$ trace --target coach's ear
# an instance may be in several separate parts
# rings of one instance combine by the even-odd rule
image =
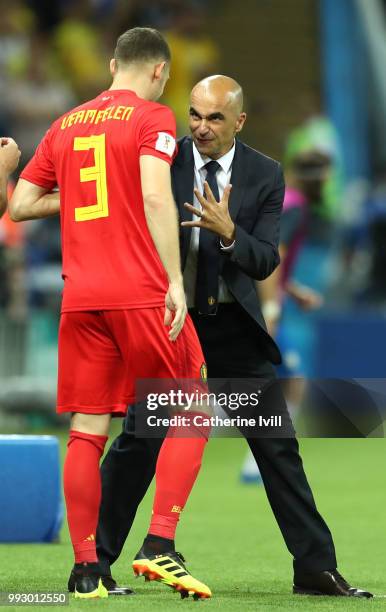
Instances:
[[[236,130],[235,128],[236,133],[240,132],[242,129],[246,120],[247,116],[245,112],[241,112],[239,116],[236,123]]]
[[[113,78],[115,77],[118,67],[117,68],[117,63],[115,58],[112,58],[110,61],[110,72]]]

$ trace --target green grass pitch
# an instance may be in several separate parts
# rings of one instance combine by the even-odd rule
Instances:
[[[238,477],[246,446],[242,439],[213,439],[208,446],[202,471],[182,518],[178,533],[177,547],[184,555],[193,574],[207,583],[213,591],[213,599],[205,601],[181,600],[178,594],[158,583],[147,583],[132,576],[131,561],[142,541],[149,520],[152,492],[144,500],[121,559],[117,562],[113,573],[119,582],[135,588],[137,596],[78,602],[71,599],[70,606],[72,610],[98,609],[148,611],[190,610],[257,611],[294,610],[313,611],[386,609],[386,548],[386,443],[384,439],[360,440],[302,440],[301,446],[305,467],[318,504],[334,535],[340,571],[355,585],[367,588],[380,597],[372,600],[292,596],[291,592],[292,564],[266,499],[263,487],[239,484]],[[0,591],[64,591],[72,560],[68,534],[64,526],[60,544],[38,545],[0,545]]]

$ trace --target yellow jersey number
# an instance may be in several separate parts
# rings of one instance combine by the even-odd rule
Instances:
[[[84,137],[74,137],[74,151],[81,151],[94,149],[94,155],[95,165],[80,169],[80,181],[83,182],[95,181],[96,185],[96,191],[97,203],[92,205],[79,207],[75,208],[75,222],[86,221],[107,217],[109,214],[107,189],[106,166],[105,134]]]

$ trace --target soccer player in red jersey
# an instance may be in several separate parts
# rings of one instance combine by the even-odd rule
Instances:
[[[72,413],[70,435],[64,469],[64,488],[69,529],[75,556],[75,597],[107,596],[96,553],[95,538],[101,491],[99,464],[106,443],[111,416],[124,416],[128,404],[135,402],[134,381],[141,378],[199,378],[205,361],[193,325],[187,314],[179,254],[177,213],[171,190],[170,168],[175,152],[175,119],[170,109],[157,103],[169,75],[170,51],[160,32],[147,28],[133,28],[119,37],[110,68],[113,78],[112,86],[94,99],[70,111],[53,123],[22,173],[10,203],[10,215],[16,221],[43,217],[60,212],[61,220],[64,288],[59,334],[58,413]],[[170,428],[157,463],[155,500],[149,532],[133,564],[136,572],[160,580],[186,594],[210,598],[209,588],[191,576],[174,548],[174,536],[179,516],[196,478],[207,439],[207,431],[193,431],[182,437]],[[60,207],[58,194],[50,192],[58,185],[60,192]]]

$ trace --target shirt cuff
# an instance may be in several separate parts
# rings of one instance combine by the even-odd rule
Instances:
[[[226,246],[223,243],[221,239],[220,240],[220,248],[222,251],[231,252],[234,250],[235,244],[235,240],[233,240],[233,241],[230,245]]]

